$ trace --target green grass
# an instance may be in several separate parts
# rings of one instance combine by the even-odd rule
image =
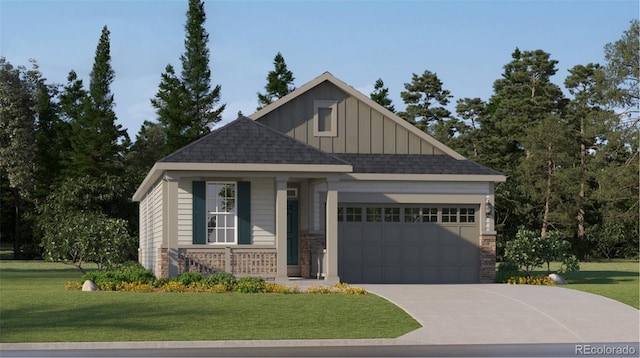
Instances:
[[[394,338],[421,327],[416,321],[396,306],[375,295],[248,294],[232,293],[146,293],[66,291],[63,285],[67,281],[80,278],[80,270],[66,265],[38,262],[0,261],[0,342],[62,342],[220,340]]]
[[[612,261],[590,262],[580,262],[580,271],[569,273],[566,276],[569,284],[565,287],[604,296],[629,305],[640,310],[640,266],[637,261],[633,261],[611,260]],[[546,271],[536,271],[534,274],[546,274]],[[550,269],[554,270],[554,264]]]

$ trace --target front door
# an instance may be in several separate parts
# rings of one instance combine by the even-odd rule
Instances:
[[[288,201],[287,204],[287,265],[298,265],[298,207],[298,201]]]

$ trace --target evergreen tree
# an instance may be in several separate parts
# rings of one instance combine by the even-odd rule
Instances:
[[[426,70],[422,75],[412,74],[412,83],[405,83],[404,86],[406,90],[401,92],[401,96],[404,102],[407,106],[405,111],[398,113],[401,117],[421,130],[433,136],[445,144],[451,138],[452,138],[458,125],[455,119],[451,117],[451,112],[445,107],[452,96],[448,90],[443,89],[443,84],[435,73]]]
[[[486,118],[488,114],[487,104],[479,98],[464,98],[458,100],[456,106],[456,112],[460,118],[458,130],[458,136],[448,143],[457,151],[465,156],[477,159],[480,155],[478,146],[481,124]]]
[[[0,56],[0,175],[7,178],[8,188],[12,198],[12,207],[14,208],[12,240],[14,244],[14,257],[19,258],[32,255],[23,255],[33,248],[31,232],[32,225],[27,215],[33,205],[35,193],[35,184],[34,161],[36,153],[35,138],[35,124],[38,96],[38,89],[43,83],[37,64],[32,60],[32,68],[28,69],[22,66],[15,67],[4,58]]]
[[[634,113],[637,119],[639,108],[640,98],[640,20],[636,19],[632,21],[629,29],[625,31],[621,39],[613,43],[610,43],[605,46],[606,72],[610,85],[609,98],[614,105],[620,106]]]
[[[384,82],[380,77],[375,83],[374,87],[374,91],[370,94],[370,98],[385,108],[394,113],[395,113],[395,107],[392,103],[392,100],[388,96],[389,91],[388,88],[384,87]]]
[[[111,65],[109,30],[104,26],[96,50],[93,68],[90,74],[90,82],[88,94],[82,97],[81,84],[70,75],[71,79],[77,82],[71,82],[71,88],[77,92],[68,94],[72,109],[77,102],[82,101],[82,110],[78,107],[72,115],[78,117],[71,121],[71,134],[70,142],[72,150],[71,161],[68,174],[75,176],[81,176],[85,175],[96,176],[105,173],[120,174],[123,168],[122,162],[124,154],[122,143],[127,137],[126,130],[122,129],[122,125],[116,125],[116,116],[113,110],[114,104],[114,97],[110,90],[110,86],[114,79],[115,75]]]
[[[145,177],[156,161],[162,158],[164,151],[165,143],[164,132],[161,124],[145,121],[137,134],[135,143],[131,147],[126,157],[127,179],[134,185],[139,185]]]
[[[294,90],[295,90],[293,83],[294,79],[293,74],[288,68],[282,55],[279,51],[274,58],[274,70],[269,72],[267,76],[267,83],[265,86],[265,94],[258,93],[258,105],[257,110],[262,109],[276,100],[283,97]]]
[[[206,17],[204,9],[204,2],[200,0],[189,0],[189,5],[185,27],[185,52],[181,55],[182,69],[180,79],[176,75],[172,66],[168,65],[163,75],[159,90],[151,104],[156,108],[160,122],[163,126],[167,142],[165,153],[170,153],[210,132],[212,125],[220,121],[225,105],[216,106],[220,98],[221,86],[217,85],[211,90],[211,72],[209,66],[209,50],[207,46],[209,35],[204,28]]]

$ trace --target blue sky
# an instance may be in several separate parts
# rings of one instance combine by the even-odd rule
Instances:
[[[606,43],[616,41],[629,26],[629,21],[638,18],[640,4],[634,0],[578,1],[271,1],[206,1],[207,29],[210,34],[212,84],[221,84],[221,103],[227,103],[222,122],[233,120],[240,109],[246,115],[253,113],[257,104],[256,93],[264,88],[267,72],[273,69],[273,59],[278,50],[282,53],[298,87],[327,71],[369,96],[376,78],[382,78],[397,109],[405,109],[399,94],[414,73],[421,74],[425,69],[435,72],[453,96],[452,109],[457,99],[467,97],[489,98],[494,80],[499,78],[514,49],[528,50],[543,49],[559,62],[555,83],[562,85],[568,69],[578,64],[604,61],[603,48]],[[134,138],[144,120],[156,120],[150,101],[156,93],[162,71],[169,62],[180,69],[179,57],[184,51],[184,27],[187,1],[169,0],[56,1],[0,0],[0,55],[15,65],[27,65],[29,57],[36,59],[49,82],[64,84],[69,71],[74,69],[87,85],[96,46],[103,26],[107,25],[111,32],[112,66],[117,74],[111,89],[115,96],[118,120]]]

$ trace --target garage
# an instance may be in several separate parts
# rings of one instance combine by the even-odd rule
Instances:
[[[480,282],[478,213],[479,205],[428,205],[408,204],[404,205],[348,204],[341,204],[338,210],[338,243],[339,247],[338,270],[341,281],[349,283],[476,283]]]

